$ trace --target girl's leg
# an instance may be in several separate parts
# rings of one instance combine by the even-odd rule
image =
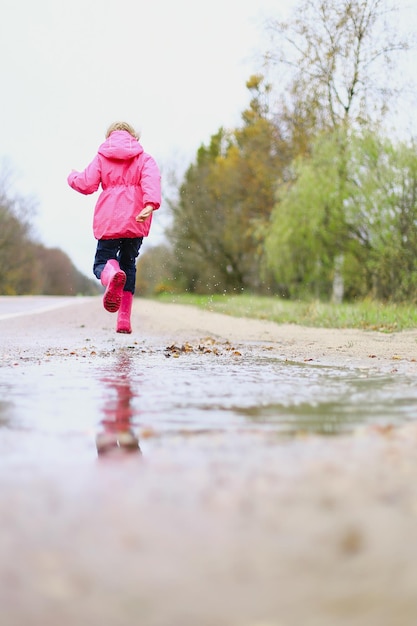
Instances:
[[[133,294],[135,293],[136,273],[136,261],[143,241],[142,237],[137,238],[128,238],[120,240],[120,247],[118,257],[120,268],[126,273],[126,282],[124,287],[124,291],[128,291]]]
[[[120,308],[119,310],[116,329],[118,333],[132,333],[131,322],[131,312],[133,301],[133,295],[135,291],[136,273],[136,259],[139,253],[140,248],[142,244],[143,238],[134,238],[130,239],[122,239],[119,256],[120,268],[126,273],[126,282],[122,296]]]
[[[106,310],[110,312],[115,312],[119,310],[122,298],[123,291],[126,280],[126,274],[120,269],[119,264],[116,258],[119,245],[119,240],[98,240],[97,247],[93,270],[96,276],[106,288],[103,298],[103,305]]]
[[[133,301],[133,294],[129,291],[123,291],[120,308],[119,309],[117,321],[117,325],[116,329],[118,333],[124,333],[129,334],[132,332],[131,321],[131,313]]]
[[[97,245],[93,268],[93,271],[96,277],[100,280],[101,274],[108,260],[117,259],[117,256],[120,244],[120,240],[116,239],[109,239],[105,240],[98,240]]]

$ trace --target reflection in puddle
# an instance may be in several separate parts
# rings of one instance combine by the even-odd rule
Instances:
[[[125,354],[121,354],[116,363],[111,369],[106,376],[100,379],[105,385],[105,403],[102,410],[104,416],[100,423],[101,429],[96,436],[96,446],[98,456],[136,453],[141,454],[138,437],[135,435],[133,419],[135,412],[133,405],[133,399],[137,394],[133,393],[130,374],[132,365],[130,357]]]
[[[233,405],[232,410],[260,426],[277,428],[281,434],[290,435],[313,433],[324,435],[334,435],[351,432],[360,425],[388,425],[404,423],[414,414],[417,403],[417,395],[413,378],[374,373],[370,374],[359,370],[353,371],[342,368],[287,363],[287,369],[281,368],[281,392],[287,383],[287,393],[273,393],[269,389],[262,399],[259,395],[258,400],[247,405]],[[299,384],[294,383],[297,378]],[[264,365],[263,372],[267,371]]]
[[[285,437],[309,433],[332,435],[352,433],[358,426],[397,425],[415,419],[417,406],[417,388],[414,374],[390,374],[373,371],[281,361],[274,353],[247,345],[238,359],[229,354],[182,353],[176,358],[167,358],[162,350],[128,347],[85,358],[82,354],[38,360],[16,362],[11,366],[0,366],[0,465],[6,458],[17,463],[40,457],[44,463],[64,463],[73,458],[92,457],[141,458],[142,447],[147,456],[167,443],[175,445],[194,436],[232,437],[261,432],[277,441],[281,435]]]

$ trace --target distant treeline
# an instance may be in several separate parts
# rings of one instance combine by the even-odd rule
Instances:
[[[48,248],[38,242],[32,234],[31,216],[33,212],[30,200],[12,195],[6,182],[9,172],[1,171],[0,176],[0,295],[28,295],[33,294],[56,295],[90,295],[98,293],[98,287],[95,281],[89,279],[74,266],[67,254],[57,248]]]

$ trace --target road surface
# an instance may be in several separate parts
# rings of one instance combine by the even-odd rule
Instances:
[[[1,365],[0,370],[0,620],[1,626],[384,626],[415,626],[417,619],[417,430],[413,422],[399,428],[371,427],[357,430],[353,435],[330,438],[302,433],[295,437],[279,437],[261,424],[245,427],[210,424],[213,407],[207,409],[204,428],[172,423],[159,407],[146,404],[146,415],[156,416],[132,434],[129,429],[139,397],[147,404],[146,385],[156,384],[162,404],[171,384],[164,376],[175,368],[184,393],[181,398],[184,413],[192,397],[192,379],[184,376],[187,351],[206,368],[208,384],[213,363],[230,363],[230,368],[260,347],[276,352],[277,358],[355,363],[366,371],[407,367],[414,376],[410,339],[373,337],[373,354],[355,353],[352,343],[357,334],[327,334],[324,355],[322,331],[283,329],[277,325],[233,319],[188,308],[142,301],[135,302],[133,335],[116,335],[113,316],[102,311],[99,297],[82,300],[0,300]],[[99,443],[119,442],[98,454]],[[121,428],[117,438],[113,427],[116,421]]]

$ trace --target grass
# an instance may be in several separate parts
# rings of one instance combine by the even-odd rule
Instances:
[[[390,333],[397,331],[417,328],[417,308],[411,304],[385,304],[367,300],[354,303],[345,303],[338,305],[316,301],[305,302],[297,301],[290,301],[277,297],[246,295],[224,295],[164,294],[156,298],[160,301],[196,306],[203,309],[238,317],[244,317],[268,320],[282,324],[296,324],[313,327],[332,328],[351,328],[380,331]]]

